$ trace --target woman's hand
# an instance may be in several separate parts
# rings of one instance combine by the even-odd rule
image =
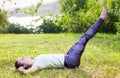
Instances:
[[[37,66],[33,66],[28,69],[23,68],[25,67],[20,67],[19,66],[18,71],[23,74],[32,73],[38,70],[38,67]]]
[[[26,69],[23,69],[25,68],[21,66],[21,67],[18,68],[18,71],[23,74],[27,73],[26,72],[25,73]]]

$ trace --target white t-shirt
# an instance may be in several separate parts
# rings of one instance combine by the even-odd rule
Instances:
[[[33,65],[36,66],[40,67],[39,68],[39,69],[52,68],[64,68],[65,67],[64,64],[65,55],[63,54],[42,54],[38,56],[34,59]]]

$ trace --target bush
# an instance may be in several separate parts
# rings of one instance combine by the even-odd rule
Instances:
[[[10,24],[10,25],[7,30],[7,33],[14,33],[18,34],[23,33],[30,33],[30,30],[18,24]]]
[[[43,23],[36,28],[36,33],[57,33],[61,32],[62,29],[60,29],[62,28],[56,25],[55,24],[53,19],[55,18],[51,19],[53,18],[48,18],[44,17],[43,19]]]
[[[119,26],[117,25],[120,25],[119,23],[120,21],[120,7],[119,9],[120,5],[119,6],[120,2],[119,0],[110,0],[112,1],[107,1],[108,6],[108,10],[109,14],[108,12],[109,18],[107,23],[104,23],[104,26],[102,26],[100,31],[103,32],[115,33],[119,31]]]
[[[116,22],[115,24],[117,31],[117,33],[116,33],[120,38],[120,22]]]
[[[69,32],[83,32],[87,30],[91,25],[95,23],[99,16],[101,12],[102,8],[101,4],[95,0],[60,0],[60,9],[62,14],[61,15],[61,16],[56,23],[57,23],[57,25],[61,26],[63,30],[67,30]],[[101,26],[100,31],[101,32],[108,32],[113,33],[117,32],[118,29],[117,29],[115,25],[116,22],[120,22],[120,7],[119,9],[120,5],[119,6],[120,2],[119,0],[106,0],[107,2],[108,10],[109,14],[109,18],[108,22],[104,23],[104,26]]]
[[[60,10],[62,14],[60,18],[58,19],[57,24],[58,25],[62,27],[63,31],[72,32],[80,32],[84,29],[82,24],[83,24],[81,20],[81,18],[83,15],[85,11],[84,7],[85,7],[86,0],[60,0]],[[80,13],[81,10],[81,15]]]
[[[62,15],[58,20],[57,25],[61,26],[63,29],[63,30],[67,30],[67,32],[83,32],[87,30],[95,21],[99,14],[100,8],[101,10],[100,5],[97,5],[95,0],[60,0],[60,8]],[[94,12],[92,11],[95,10]]]

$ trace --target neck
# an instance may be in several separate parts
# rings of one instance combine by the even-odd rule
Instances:
[[[30,66],[31,65],[32,66],[34,61],[32,58]]]

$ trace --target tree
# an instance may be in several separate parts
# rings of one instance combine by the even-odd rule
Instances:
[[[58,25],[62,26],[63,30],[66,30],[72,32],[83,32],[85,31],[96,21],[100,14],[102,9],[102,5],[101,5],[102,3],[97,2],[99,1],[93,0],[60,0],[59,3],[60,1],[60,6],[61,16],[58,20],[57,25]],[[119,0],[104,0],[105,3],[106,1],[109,11],[108,9],[109,13],[109,18],[108,22],[104,24],[105,25],[101,27],[100,31],[103,32],[110,32],[114,33],[118,31],[117,30],[116,25],[120,25],[118,24],[120,20],[120,7],[119,9],[120,5],[119,6],[120,2]]]
[[[60,0],[60,10],[62,14],[62,15],[58,21],[60,21],[58,23],[61,27],[62,25],[63,30],[67,30],[69,32],[78,32],[83,30],[81,19],[82,15],[83,17],[84,12],[86,12],[86,8],[85,10],[86,4],[86,0]],[[81,10],[81,14],[79,14],[80,12]]]
[[[0,33],[5,33],[9,25],[7,14],[7,12],[3,10],[0,9]]]

